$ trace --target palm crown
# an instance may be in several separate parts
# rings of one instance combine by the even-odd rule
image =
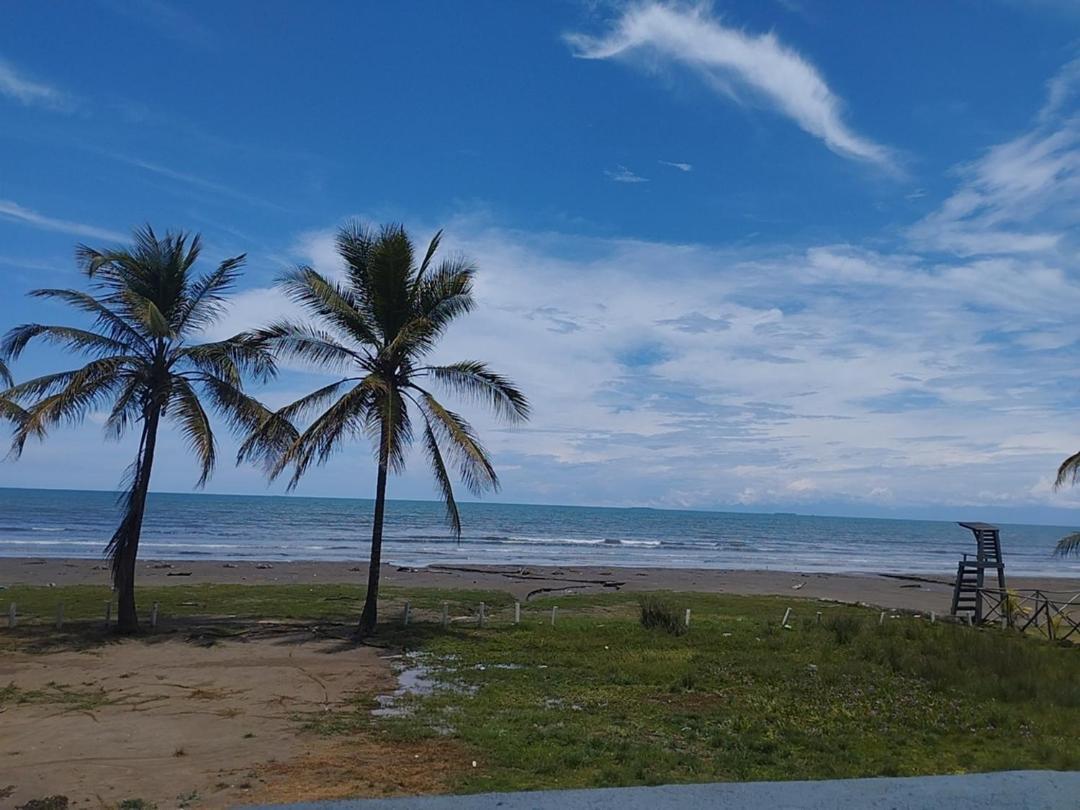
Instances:
[[[204,400],[238,429],[250,431],[270,416],[268,411],[241,391],[244,375],[265,379],[275,372],[273,360],[261,343],[244,334],[216,342],[197,342],[198,336],[222,314],[223,295],[235,284],[245,256],[226,259],[211,273],[197,277],[192,269],[202,249],[199,237],[168,233],[160,239],[149,226],[135,231],[132,248],[100,251],[81,245],[77,250],[77,262],[92,282],[93,293],[70,289],[40,289],[30,293],[36,297],[59,300],[92,317],[91,328],[26,323],[11,330],[0,345],[0,358],[15,359],[36,338],[93,358],[80,368],[27,380],[8,388],[4,395],[15,408],[25,408],[15,423],[13,450],[18,455],[29,437],[44,437],[51,426],[81,421],[90,411],[107,407],[106,432],[118,438],[137,422],[143,426],[138,455],[131,469],[132,487],[128,494],[124,520],[108,546],[115,578],[126,548],[137,541],[143,508],[134,501],[145,497],[158,421],[164,416],[177,424],[202,466],[199,484],[204,484],[215,463],[216,441]]]
[[[422,361],[452,321],[473,309],[472,279],[476,269],[464,259],[434,260],[442,232],[435,235],[418,264],[412,244],[401,225],[375,231],[355,223],[340,229],[335,245],[347,268],[342,282],[335,281],[304,265],[282,277],[282,289],[314,318],[313,324],[280,320],[258,333],[279,356],[291,356],[343,376],[278,411],[241,447],[241,458],[262,459],[273,478],[291,467],[290,487],[294,486],[312,463],[323,463],[345,439],[365,435],[375,440],[379,463],[396,472],[404,467],[405,451],[414,438],[413,413],[419,418],[424,450],[446,508],[451,530],[459,537],[461,525],[450,476],[452,466],[470,491],[478,494],[499,484],[489,457],[468,420],[443,405],[429,388],[429,382],[490,406],[496,414],[513,422],[527,419],[530,405],[514,384],[476,360],[429,366]],[[302,433],[291,424],[322,409]]]

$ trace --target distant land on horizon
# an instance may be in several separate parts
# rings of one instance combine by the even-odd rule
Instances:
[[[1073,530],[1080,527],[1080,510],[1050,507],[927,506],[906,506],[888,510],[872,505],[836,504],[833,511],[802,512],[779,506],[774,509],[763,506],[722,505],[711,508],[667,506],[640,504],[619,505],[607,504],[560,504],[540,502],[515,502],[490,499],[480,500],[458,500],[459,505],[484,505],[549,507],[591,509],[636,510],[682,513],[739,514],[769,516],[837,518],[883,520],[904,520],[938,522],[952,522],[977,520],[1008,525],[1045,526]],[[372,501],[371,497],[285,493],[259,493],[155,490],[150,494],[201,497],[266,498],[283,498],[303,500],[345,500]],[[120,489],[78,489],[66,487],[22,487],[0,486],[0,490],[26,491],[119,493]],[[438,503],[437,499],[391,498],[390,503]]]

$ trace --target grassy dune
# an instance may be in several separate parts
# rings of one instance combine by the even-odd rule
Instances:
[[[622,594],[553,597],[524,605],[522,625],[512,624],[513,603],[505,594],[461,591],[388,591],[380,643],[428,669],[442,686],[429,693],[404,697],[400,717],[371,718],[372,696],[366,693],[317,717],[297,717],[298,727],[317,734],[376,738],[389,746],[427,740],[454,740],[477,761],[454,775],[453,789],[470,791],[725,780],[822,778],[945,773],[1024,768],[1080,769],[1080,649],[990,629],[972,629],[905,615],[879,621],[879,611],[790,599],[687,594],[661,595],[678,616],[692,608],[691,630],[681,635],[641,627],[637,598]],[[143,589],[141,605],[160,602],[166,631],[183,616],[269,617],[321,622],[354,620],[362,600],[361,590],[342,586],[244,586],[202,585]],[[19,601],[28,625],[7,638],[77,638],[99,623],[106,591],[94,588],[10,588],[0,598]],[[70,618],[93,620],[57,635],[45,627],[61,597]],[[487,625],[480,630],[473,617],[480,600],[487,605]],[[448,631],[439,626],[442,602],[456,619]],[[411,603],[413,622],[404,628],[399,619],[405,599]],[[786,607],[794,608],[786,629],[779,623]],[[550,626],[550,606],[559,606],[557,626]]]

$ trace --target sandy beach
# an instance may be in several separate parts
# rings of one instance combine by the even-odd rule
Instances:
[[[640,592],[661,590],[752,595],[781,595],[875,605],[893,609],[946,612],[950,605],[952,578],[949,574],[931,575],[824,573],[805,573],[768,570],[729,570],[572,566],[478,566],[438,565],[421,568],[383,566],[382,583],[396,586],[503,590],[524,601],[542,595],[612,591]],[[267,584],[324,583],[365,583],[367,565],[348,562],[165,561],[145,560],[139,562],[137,583],[159,585],[205,583]],[[99,561],[82,559],[0,558],[0,586],[21,585],[60,586],[86,584],[109,585],[109,570]],[[1017,577],[1008,579],[1009,588],[1080,592],[1080,578]]]

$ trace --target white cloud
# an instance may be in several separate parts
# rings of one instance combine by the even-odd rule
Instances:
[[[693,168],[692,164],[681,162],[674,162],[663,160],[659,160],[658,163],[674,168],[682,172],[690,172]]]
[[[605,36],[595,37],[579,33],[565,35],[576,56],[587,59],[634,58],[649,56],[685,65],[699,72],[721,95],[741,101],[741,91],[749,91],[794,120],[805,131],[823,140],[837,154],[895,170],[894,160],[887,148],[853,131],[843,120],[841,101],[829,87],[815,66],[772,34],[753,35],[723,25],[703,6],[680,7],[658,2],[643,2],[626,9]]]
[[[615,182],[633,184],[649,182],[647,178],[640,176],[623,165],[619,165],[613,170],[605,170],[604,174],[610,179]]]
[[[981,158],[959,169],[960,185],[944,203],[910,230],[911,237],[922,246],[968,256],[980,254],[1028,254],[1052,251],[1061,246],[1080,213],[1080,118],[1065,101],[1080,87],[1080,59],[1069,63],[1048,84],[1047,99],[1032,129],[1018,137],[990,148]]]
[[[25,224],[45,230],[60,232],[82,237],[112,241],[123,241],[127,239],[126,235],[118,232],[77,222],[50,217],[26,208],[12,201],[6,200],[0,200],[0,218]]]
[[[518,381],[533,400],[535,417],[526,427],[509,430],[465,407],[496,456],[509,500],[697,507],[842,502],[898,507],[916,504],[1073,503],[1074,493],[1051,493],[1045,477],[1077,441],[1072,410],[1060,395],[1080,379],[1062,359],[1062,350],[1080,344],[1080,283],[1063,265],[1009,256],[941,262],[910,254],[883,254],[843,244],[765,256],[705,246],[510,231],[464,218],[446,223],[446,251],[462,251],[478,262],[477,310],[449,331],[436,359],[480,358]],[[231,330],[264,322],[280,313],[282,300],[270,290],[243,292],[228,320]],[[297,242],[299,258],[334,272],[332,231],[316,231]],[[395,491],[424,497],[429,490],[422,463]],[[433,228],[413,223],[410,229],[420,241]]]
[[[38,106],[53,109],[64,109],[70,106],[71,101],[67,95],[56,88],[42,82],[30,78],[20,73],[6,60],[0,59],[0,95],[6,96],[28,106]]]

